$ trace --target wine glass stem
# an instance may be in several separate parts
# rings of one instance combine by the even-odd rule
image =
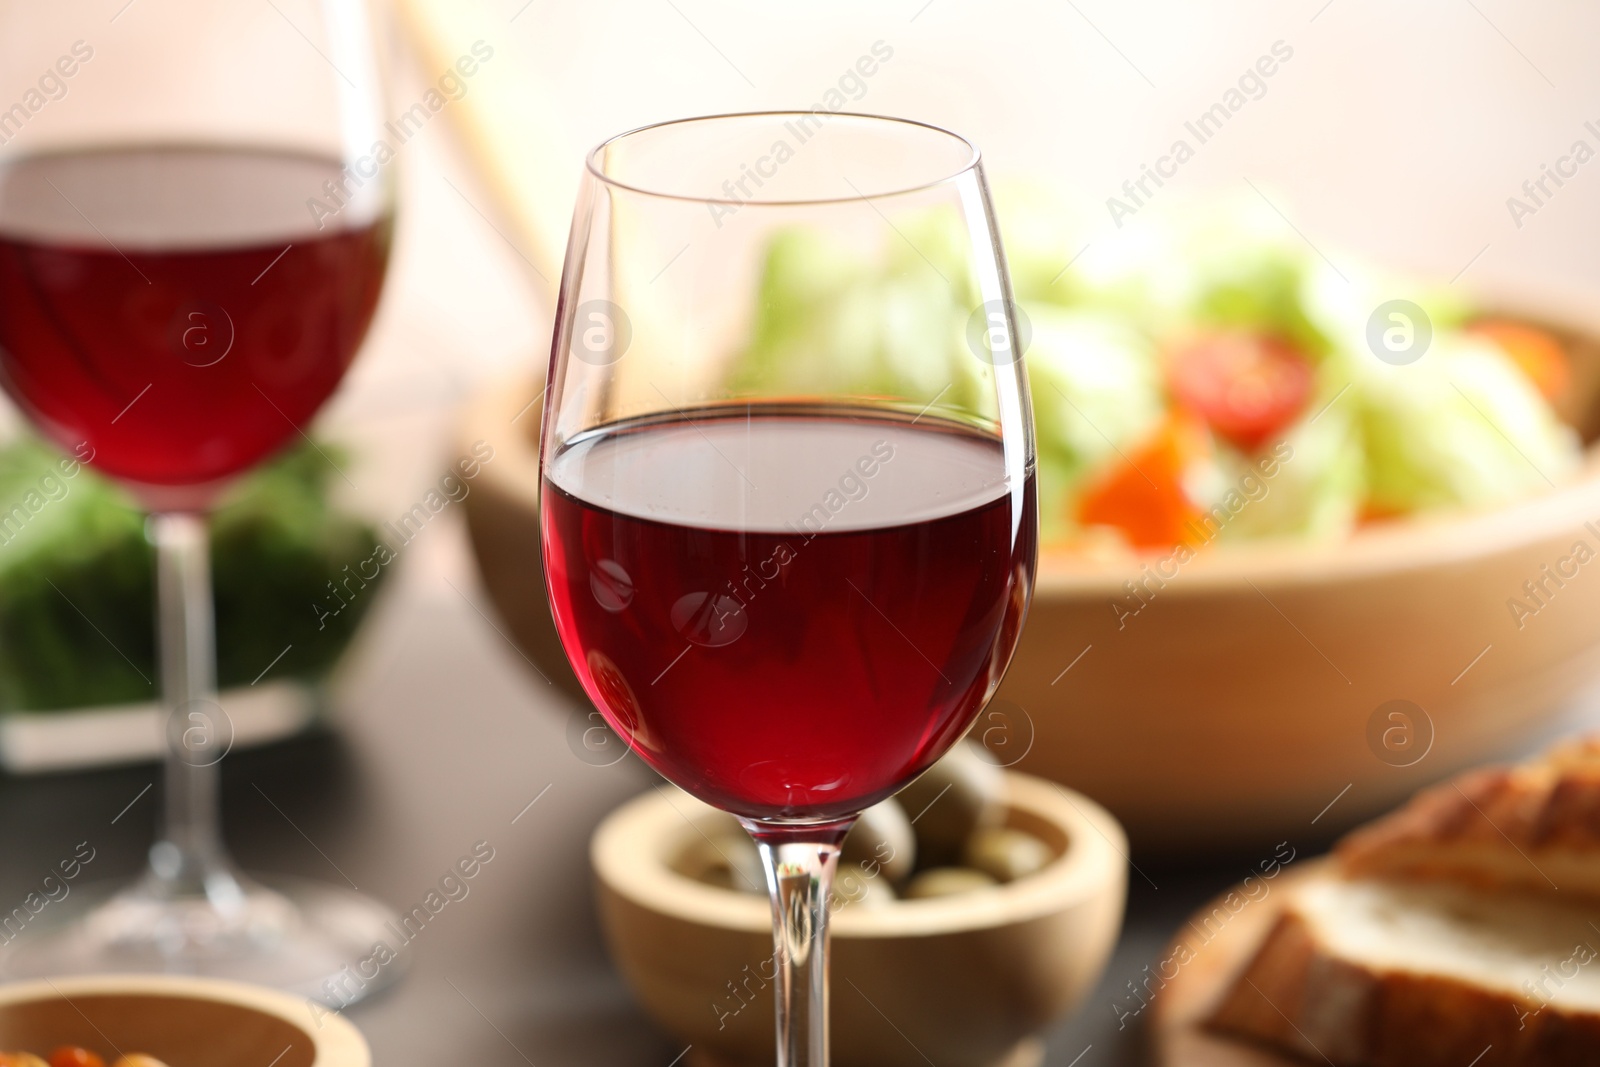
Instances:
[[[753,829],[765,867],[773,913],[776,984],[777,1067],[827,1067],[829,1059],[828,1042],[829,945],[828,934],[829,896],[846,824],[823,840],[793,840],[788,834],[776,835],[761,829]]]
[[[218,720],[224,715],[215,698],[215,648],[208,531],[205,515],[193,512],[161,512],[151,515],[149,529],[156,553],[157,591],[157,636],[163,704],[167,717],[167,753],[165,761],[165,814],[158,842],[152,850],[153,873],[168,892],[178,895],[205,894],[209,877],[225,866],[219,819],[219,729],[230,741],[232,730]]]

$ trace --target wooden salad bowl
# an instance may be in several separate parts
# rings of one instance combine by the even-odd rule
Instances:
[[[1003,686],[974,730],[1002,763],[1069,785],[1107,806],[1124,823],[1137,849],[1187,850],[1328,835],[1390,807],[1422,785],[1518,748],[1600,671],[1600,559],[1575,563],[1578,542],[1600,558],[1600,453],[1591,445],[1582,475],[1557,489],[1492,512],[1421,517],[1367,529],[1336,543],[1265,542],[1211,547],[1180,567],[1133,617],[1126,616],[1127,588],[1156,557],[1095,562],[1062,554],[1044,554],[1026,627]],[[488,391],[467,412],[459,439],[489,441],[497,452],[466,501],[472,540],[488,591],[522,649],[546,676],[581,702],[585,699],[563,656],[548,610],[539,553],[537,435],[539,386],[526,379]],[[1591,442],[1599,428],[1600,345],[1567,333],[1576,375],[1568,417]],[[1507,605],[1548,567],[1568,573],[1530,616]]]

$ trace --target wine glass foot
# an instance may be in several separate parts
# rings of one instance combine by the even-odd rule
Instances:
[[[104,973],[166,973],[236,980],[274,987],[334,1008],[345,1008],[382,990],[399,978],[408,961],[405,932],[393,911],[363,894],[313,882],[278,877],[260,881],[223,872],[210,881],[204,894],[175,895],[165,892],[160,880],[149,877],[127,888],[75,891],[72,905],[49,903],[0,954],[0,978],[7,980]],[[0,925],[0,939],[12,937],[15,919]]]

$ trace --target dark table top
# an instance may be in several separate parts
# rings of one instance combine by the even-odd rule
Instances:
[[[289,873],[355,885],[402,910],[420,901],[450,864],[485,839],[496,851],[463,900],[449,904],[412,944],[410,971],[396,987],[348,1013],[369,1038],[378,1064],[587,1065],[666,1067],[682,1051],[637,1008],[604,951],[591,893],[586,844],[595,825],[618,803],[648,787],[654,777],[634,758],[599,768],[579,760],[566,743],[570,705],[539,677],[504,637],[477,588],[458,527],[429,533],[456,541],[451,551],[420,560],[384,593],[335,685],[337,713],[330,730],[231,756],[223,764],[226,832],[235,857],[246,870]],[[151,765],[23,779],[0,777],[0,907],[22,899],[42,871],[87,839],[96,850],[95,878],[127,878],[138,870],[153,836],[159,786],[129,805],[157,776]],[[1061,1022],[1048,1034],[1048,1064],[1095,1067],[1145,1062],[1140,1017],[1119,1024],[1129,987],[1193,909],[1247,873],[1253,854],[1178,864],[1136,854],[1123,936],[1101,982],[1074,1017]]]

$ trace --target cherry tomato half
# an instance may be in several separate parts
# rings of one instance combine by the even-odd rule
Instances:
[[[1202,419],[1219,436],[1246,452],[1254,452],[1287,429],[1303,412],[1312,392],[1313,376],[1311,364],[1303,354],[1276,338],[1248,333],[1209,334],[1182,345],[1171,356],[1168,380],[1179,404]]]

